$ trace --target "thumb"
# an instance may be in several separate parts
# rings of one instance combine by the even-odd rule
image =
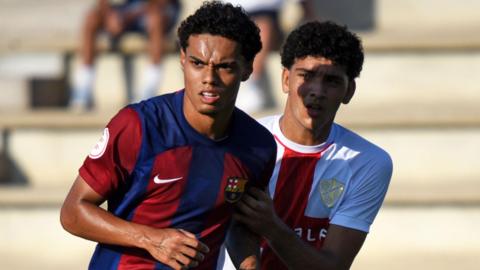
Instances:
[[[182,229],[178,229],[178,230],[188,237],[196,239],[196,236],[194,234]]]

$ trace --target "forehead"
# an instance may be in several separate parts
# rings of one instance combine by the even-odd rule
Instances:
[[[301,58],[296,58],[293,65],[292,64],[291,70],[295,71],[296,70],[304,70],[308,71],[319,72],[335,75],[342,76],[346,76],[346,71],[345,67],[336,64],[331,60],[321,56],[309,56]]]
[[[205,34],[199,34],[195,35],[191,35],[188,40],[188,46],[186,49],[187,54],[197,57],[203,60],[215,60],[219,61],[229,59],[233,59],[242,58],[240,44],[233,40],[222,36],[217,35]]]

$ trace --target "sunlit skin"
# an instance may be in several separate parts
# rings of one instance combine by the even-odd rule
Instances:
[[[188,40],[188,46],[185,51],[181,50],[181,65],[184,73],[185,93],[184,102],[184,113],[187,120],[192,127],[200,133],[212,139],[220,139],[225,136],[229,121],[235,106],[235,102],[241,81],[247,80],[252,71],[252,63],[245,60],[241,53],[241,45],[234,41],[225,37],[208,34],[191,35]]]
[[[344,67],[335,64],[330,60],[323,57],[317,57],[309,56],[301,59],[296,59],[290,69],[284,68],[282,74],[282,87],[284,92],[288,94],[288,98],[283,117],[280,122],[280,126],[283,134],[289,139],[297,143],[305,145],[314,145],[322,143],[327,139],[334,119],[340,104],[347,104],[352,97],[355,91],[355,81],[348,78]]]

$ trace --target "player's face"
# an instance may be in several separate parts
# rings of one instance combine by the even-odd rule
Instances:
[[[290,69],[283,69],[282,82],[283,90],[288,96],[285,112],[286,123],[293,126],[292,129],[301,128],[318,132],[318,129],[325,129],[329,131],[332,122],[341,103],[347,104],[353,95],[355,90],[355,82],[349,79],[343,67],[334,64],[331,60],[321,57],[308,56],[308,57],[296,60]]]
[[[191,35],[188,41],[188,46],[185,51],[181,50],[181,63],[184,73],[186,97],[184,104],[195,111],[203,114],[214,115],[226,111],[233,110],[240,83],[248,78],[252,70],[252,64],[247,62],[241,54],[241,49],[238,43],[230,39],[220,36],[207,34]]]

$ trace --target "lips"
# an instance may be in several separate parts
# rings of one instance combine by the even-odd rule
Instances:
[[[317,104],[307,104],[306,106],[308,114],[312,117],[316,117],[320,115],[322,113],[323,109],[321,105]]]
[[[204,90],[200,92],[201,99],[203,103],[210,104],[212,104],[216,102],[220,99],[220,95],[219,95],[218,91],[212,90]]]

